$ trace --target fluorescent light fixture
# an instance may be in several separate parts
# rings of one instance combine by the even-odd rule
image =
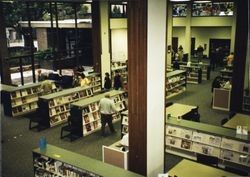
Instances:
[[[193,2],[196,3],[208,3],[212,1],[210,0],[199,0],[201,1],[197,0]]]
[[[189,0],[170,0],[170,2],[187,2],[191,0]]]

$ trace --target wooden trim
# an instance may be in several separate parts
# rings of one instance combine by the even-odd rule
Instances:
[[[247,50],[248,22],[248,18],[247,20],[248,12],[248,1],[238,1],[234,3],[236,3],[237,7],[236,27],[234,57],[234,61],[233,76],[232,83],[231,104],[231,111],[237,112],[241,112],[242,110],[243,95],[244,89],[244,79],[245,73],[246,55]]]
[[[143,175],[146,175],[147,167],[147,140],[146,142],[147,134],[147,72],[147,1],[143,0],[134,0],[132,1],[128,1],[127,11],[128,13],[128,84],[128,91],[129,99],[128,97],[129,113],[129,170],[130,170]]]
[[[92,3],[92,39],[92,45],[93,57],[93,61],[94,71],[100,73],[101,73],[101,35],[100,28],[101,30],[100,17],[100,3],[98,0],[94,0]]]

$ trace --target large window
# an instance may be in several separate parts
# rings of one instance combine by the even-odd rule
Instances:
[[[126,9],[127,5],[125,2],[121,3],[117,4],[119,3],[111,3],[110,6],[110,18],[125,18],[127,17],[127,13]]]
[[[232,16],[233,14],[234,3],[232,2],[214,2],[200,3],[196,2],[198,3],[192,3],[192,15],[193,17],[210,16]],[[183,17],[187,16],[187,4],[173,4],[173,17]]]
[[[173,7],[173,12],[172,13],[174,17],[183,17],[187,16],[187,11],[186,13],[187,8],[187,4],[174,4]]]

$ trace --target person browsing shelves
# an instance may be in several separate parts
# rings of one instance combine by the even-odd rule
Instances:
[[[119,112],[116,108],[114,102],[111,98],[110,94],[106,94],[105,97],[100,100],[99,105],[99,109],[101,116],[101,132],[102,136],[106,137],[105,131],[105,127],[107,123],[110,129],[111,133],[115,133],[116,132],[113,126],[112,119],[113,119],[112,116],[113,114]]]
[[[82,87],[90,85],[90,83],[91,81],[86,77],[84,73],[82,73],[81,75],[80,84],[81,88]]]

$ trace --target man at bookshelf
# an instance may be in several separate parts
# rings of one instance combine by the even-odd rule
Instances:
[[[105,127],[107,123],[110,129],[111,133],[115,133],[116,132],[113,126],[112,119],[112,115],[115,113],[119,112],[116,108],[114,102],[111,98],[110,94],[106,94],[105,97],[100,100],[99,105],[99,109],[101,116],[101,130],[102,136],[106,137],[105,131]]]

